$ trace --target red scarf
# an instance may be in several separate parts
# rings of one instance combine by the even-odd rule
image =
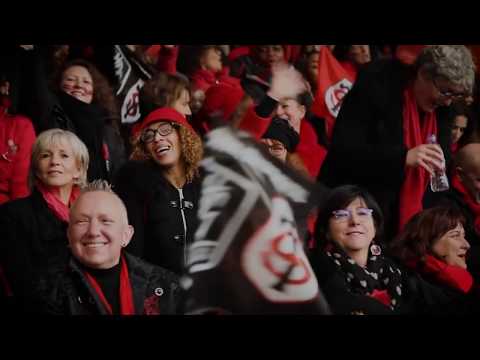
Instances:
[[[456,143],[452,143],[450,148],[451,150],[452,155],[455,155],[458,149],[458,142]]]
[[[36,187],[40,192],[47,203],[49,208],[59,220],[69,223],[69,208],[78,197],[80,194],[80,188],[75,185],[72,188],[69,201],[68,206],[63,203],[60,199],[59,190],[58,188],[51,188],[46,186],[40,182],[36,182]]]
[[[476,233],[480,235],[480,204],[474,201],[470,195],[467,191],[460,179],[459,175],[455,171],[452,177],[452,186],[461,194],[462,198],[469,208],[475,215],[474,225]]]
[[[123,255],[121,257],[120,286],[119,292],[120,300],[120,315],[135,315],[135,308],[134,306],[132,289],[129,277],[128,269],[126,261]],[[87,272],[84,272],[86,278],[97,294],[108,313],[108,314],[113,315],[113,311],[96,279]]]
[[[450,265],[430,255],[426,255],[424,262],[412,262],[406,264],[421,273],[422,273],[433,277],[440,283],[468,294],[473,285],[473,277],[468,271],[458,266]]]
[[[380,302],[386,306],[390,306],[392,300],[388,292],[388,290],[384,289],[385,290],[380,290],[374,289],[370,294],[366,294],[369,296],[372,298],[373,298]]]
[[[424,144],[427,138],[431,134],[437,134],[436,117],[435,112],[427,113],[424,118],[422,128],[416,102],[412,87],[408,87],[404,92],[403,96],[404,100],[403,113],[403,123],[404,145],[409,150],[419,145]],[[430,177],[426,170],[421,167],[405,167],[405,177],[400,191],[399,208],[399,232],[411,217],[423,209],[422,202],[423,196],[430,179]]]

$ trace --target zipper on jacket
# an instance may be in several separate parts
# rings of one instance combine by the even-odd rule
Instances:
[[[184,232],[183,252],[184,254],[184,266],[186,266],[187,262],[187,226],[185,214],[184,209],[184,202],[183,189],[179,188],[176,189],[179,191],[180,205],[179,207],[181,212],[183,224]]]

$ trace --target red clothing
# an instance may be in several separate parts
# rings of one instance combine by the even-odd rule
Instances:
[[[75,185],[72,188],[68,204],[64,204],[60,199],[59,188],[53,188],[45,185],[39,181],[36,184],[37,190],[41,193],[43,198],[54,215],[60,220],[67,223],[69,222],[69,218],[70,208],[80,194],[80,188]]]
[[[7,114],[5,108],[0,108],[0,204],[4,203],[11,200],[28,196],[30,193],[27,182],[30,163],[30,157],[33,144],[36,138],[34,129],[30,120],[23,116],[16,115],[14,116]]]
[[[262,136],[267,130],[270,125],[272,117],[268,117],[264,118],[256,114],[255,109],[253,104],[248,109],[243,119],[239,125],[239,129],[249,132],[250,134],[258,140],[261,139]]]
[[[395,55],[399,60],[406,64],[413,64],[420,53],[426,45],[398,45]]]
[[[290,56],[289,61],[292,63],[296,63],[300,58],[302,54],[302,45],[289,45],[290,47]]]
[[[215,73],[209,70],[199,69],[192,74],[191,79],[194,91],[199,89],[205,92],[213,85],[217,85],[240,86],[240,80],[236,78],[230,76],[224,72]]]
[[[309,122],[302,118],[301,124],[300,131],[300,141],[297,147],[296,151],[304,163],[308,170],[310,175],[314,178],[317,178],[319,172],[328,151],[318,143],[318,138],[315,131],[313,127]]]
[[[452,143],[450,147],[451,152],[452,156],[456,155],[457,152],[459,147],[458,146],[458,142],[456,143]]]
[[[407,265],[420,273],[434,278],[436,282],[440,283],[442,285],[450,287],[467,294],[472,288],[474,281],[472,276],[467,270],[455,265],[450,265],[442,261],[431,255],[427,254],[425,257],[424,261],[411,261],[407,263]]]
[[[341,61],[340,63],[350,77],[351,77],[353,83],[356,79],[358,71],[358,67],[354,65],[351,61]]]
[[[230,51],[229,55],[228,53],[228,58],[230,62],[231,62],[242,56],[245,56],[250,55],[250,47],[248,46],[240,46],[242,47],[238,47]]]
[[[200,128],[207,132],[210,130],[207,123],[204,119],[214,112],[219,111],[223,114],[223,119],[229,120],[244,96],[244,92],[241,86],[237,85],[233,82],[229,83],[224,82],[210,87],[206,93],[206,97],[202,109],[199,114],[200,124],[197,124]],[[249,132],[253,136],[259,140],[269,127],[271,121],[271,117],[264,118],[257,115],[253,104],[247,110],[243,119],[239,125],[239,129]]]
[[[145,51],[145,55],[153,59],[155,59],[158,61],[159,52],[161,51],[162,47],[162,45],[150,45]]]
[[[404,146],[409,150],[425,143],[428,137],[432,134],[437,135],[437,122],[435,112],[426,113],[421,123],[417,103],[413,91],[413,85],[404,90],[403,120]],[[405,167],[405,174],[402,186],[400,190],[399,209],[399,230],[401,231],[411,218],[417,213],[423,210],[422,200],[426,189],[430,180],[430,177],[425,169],[419,166],[417,167]]]
[[[159,71],[164,72],[170,74],[176,74],[177,71],[176,66],[178,56],[179,48],[180,47],[176,46],[172,48],[161,47],[158,53],[158,58],[156,67]]]

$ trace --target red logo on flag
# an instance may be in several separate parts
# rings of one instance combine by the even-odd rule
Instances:
[[[247,277],[262,295],[270,301],[279,303],[309,301],[316,297],[319,291],[318,284],[304,252],[302,244],[299,239],[291,207],[283,197],[273,197],[271,207],[271,216],[267,222],[247,243],[242,254],[241,261],[242,268]]]
[[[336,59],[327,47],[323,46],[320,50],[318,65],[318,84],[317,91],[312,108],[313,113],[319,117],[324,118],[326,123],[326,130],[328,139],[331,140],[335,120],[338,114],[344,97],[351,88],[353,84],[353,80],[340,63]]]

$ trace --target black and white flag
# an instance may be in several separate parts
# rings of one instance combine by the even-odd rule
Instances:
[[[137,122],[141,117],[139,95],[140,90],[144,85],[145,81],[152,77],[152,71],[144,64],[130,51],[123,45],[114,45],[114,71],[117,82],[116,83],[115,93],[121,106],[121,120],[122,124],[129,124]]]
[[[297,221],[308,213],[308,209],[312,207],[312,184],[272,157],[248,135],[228,127],[221,127],[209,133],[205,143],[205,156],[202,165],[204,176],[198,213],[200,223],[194,241],[190,248],[186,275],[182,280],[182,285],[187,291],[186,313],[197,313],[270,314],[281,313],[299,313],[328,314],[329,309],[304,251],[304,247],[297,230]],[[300,216],[298,211],[302,207],[306,209]]]

